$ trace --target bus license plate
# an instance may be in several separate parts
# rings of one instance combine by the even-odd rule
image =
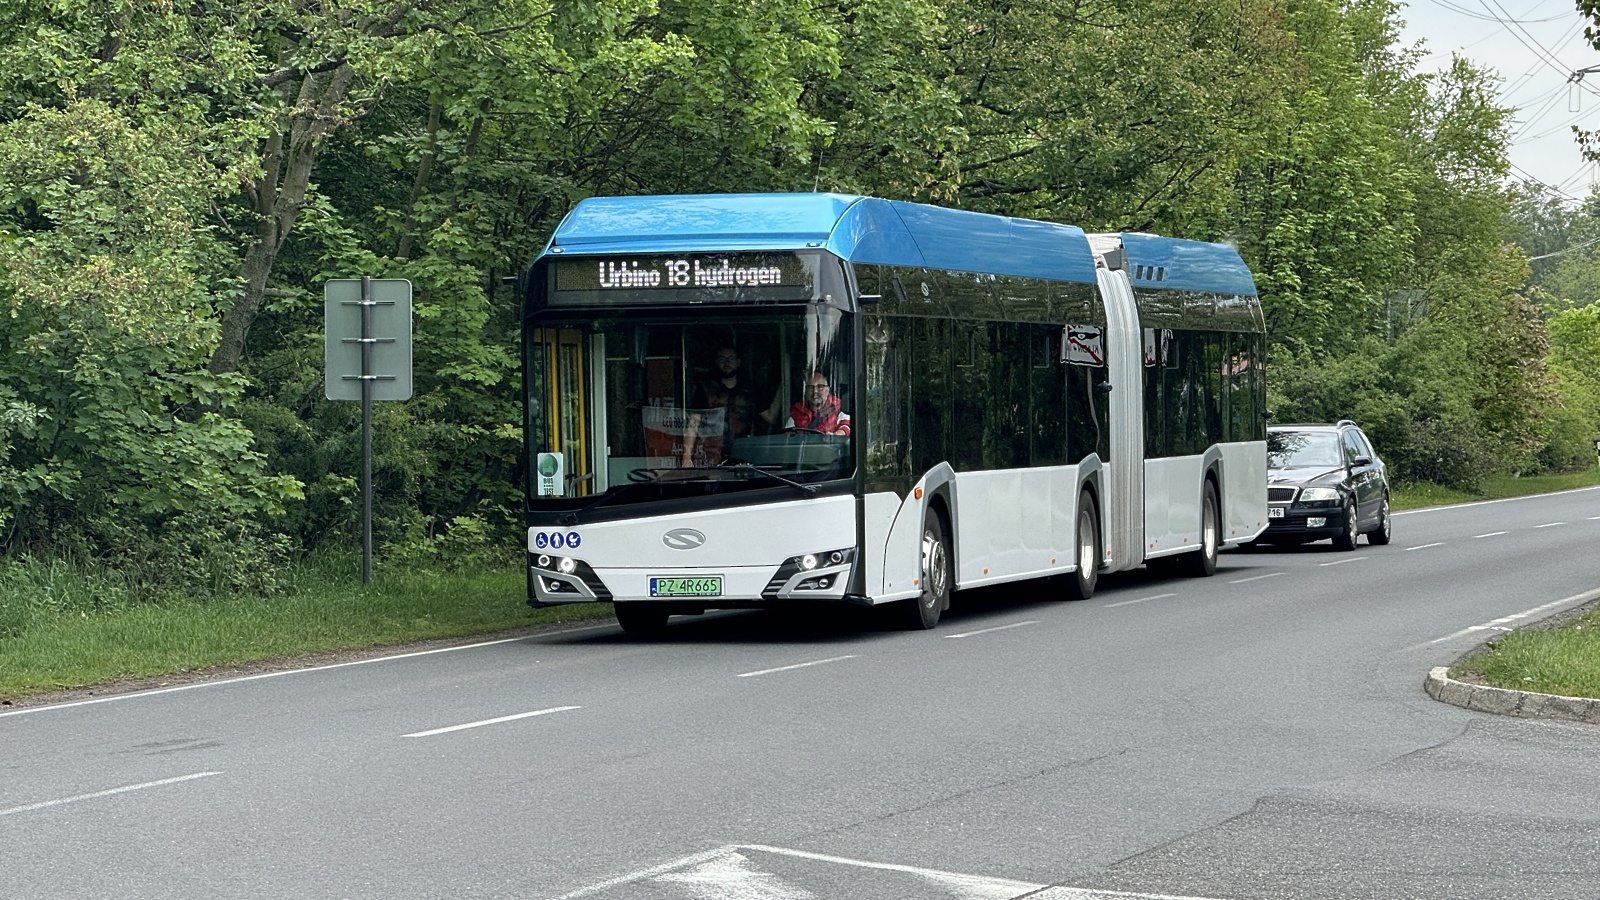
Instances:
[[[1285,508],[1279,507],[1269,507],[1269,519],[1284,518],[1286,513]]]
[[[723,589],[723,576],[673,577],[649,576],[649,597],[720,597]]]

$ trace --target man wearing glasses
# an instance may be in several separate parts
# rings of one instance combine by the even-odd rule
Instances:
[[[812,372],[806,380],[801,400],[792,405],[785,425],[786,429],[807,430],[825,434],[846,435],[850,433],[850,416],[842,410],[842,400],[831,392],[827,377],[820,372]]]
[[[782,401],[775,395],[765,408],[760,408],[759,393],[754,385],[740,377],[741,358],[735,348],[728,346],[719,349],[714,357],[712,375],[698,385],[692,397],[680,464],[687,467],[696,463],[696,449],[701,453],[700,465],[715,465],[726,458],[733,440],[753,433],[754,419],[758,417],[768,425],[774,424]],[[721,434],[710,422],[719,412],[722,420]],[[707,424],[706,433],[701,433],[701,423]]]

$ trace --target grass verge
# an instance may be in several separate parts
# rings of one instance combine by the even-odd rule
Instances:
[[[610,604],[532,610],[525,602],[525,575],[520,567],[460,572],[377,573],[370,585],[360,585],[358,560],[321,561],[292,570],[279,595],[165,603],[142,603],[117,599],[115,591],[98,589],[93,577],[63,571],[59,565],[25,561],[10,563],[0,575],[0,698],[16,698],[116,680],[196,671],[210,667],[475,634],[610,615]]]
[[[1600,467],[1578,473],[1517,477],[1506,475],[1485,477],[1480,492],[1471,493],[1426,483],[1395,485],[1392,490],[1392,508],[1398,510],[1534,495],[1600,485]]]
[[[1576,697],[1600,698],[1600,609],[1593,608],[1580,615],[1549,628],[1535,628],[1511,633],[1488,644],[1485,648],[1450,668],[1450,676],[1459,680],[1479,681],[1494,687]]]
[[[1548,627],[1537,626],[1503,636],[1450,668],[1451,677],[1508,689],[1567,696],[1600,698],[1600,608]],[[1472,494],[1431,485],[1408,485],[1395,489],[1392,500],[1395,509],[1405,509],[1542,494],[1600,485],[1600,468],[1569,474],[1526,477],[1496,476],[1485,479],[1481,492]]]

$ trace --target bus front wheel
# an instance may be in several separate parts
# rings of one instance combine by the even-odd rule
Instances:
[[[930,507],[925,514],[924,532],[921,543],[921,594],[909,602],[905,622],[909,628],[925,630],[935,628],[944,609],[948,608],[952,586],[952,573],[950,553],[942,518],[936,509]]]
[[[633,635],[648,635],[657,634],[664,630],[669,616],[667,609],[662,604],[633,602],[615,602],[614,613],[618,623],[624,632]]]

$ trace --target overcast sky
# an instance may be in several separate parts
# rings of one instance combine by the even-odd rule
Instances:
[[[1452,51],[1499,72],[1503,79],[1501,103],[1518,109],[1509,156],[1515,177],[1536,179],[1575,199],[1586,197],[1596,176],[1596,167],[1583,161],[1569,127],[1575,124],[1588,129],[1600,129],[1600,54],[1582,36],[1586,20],[1576,12],[1573,0],[1404,0],[1401,15],[1406,21],[1401,40],[1408,44],[1424,41],[1427,53],[1420,67],[1430,71],[1447,65]],[[1568,81],[1573,72],[1588,66],[1598,69],[1576,85]]]

